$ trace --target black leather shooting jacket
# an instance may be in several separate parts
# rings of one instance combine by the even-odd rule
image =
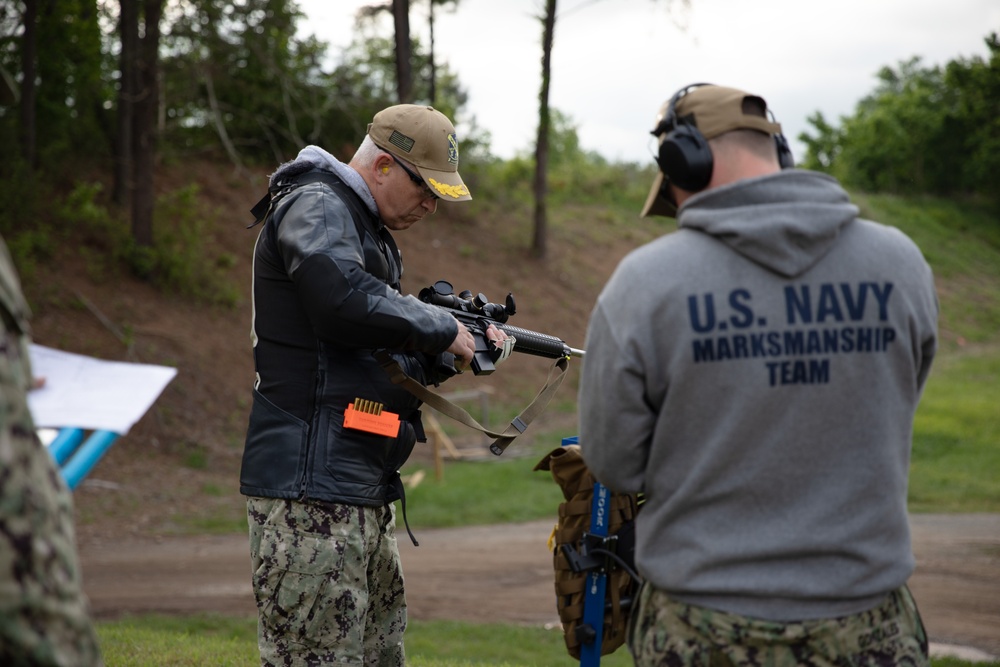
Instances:
[[[456,337],[458,325],[451,314],[400,293],[401,259],[389,232],[352,189],[330,172],[313,171],[272,186],[272,206],[256,241],[253,264],[253,318],[252,335],[256,375],[240,478],[240,492],[246,495],[376,506],[391,502],[401,495],[398,472],[418,439],[423,440],[418,399],[392,382],[372,355],[379,349],[389,350],[410,376],[426,384],[439,381],[433,374],[442,353]],[[398,435],[384,436],[344,427],[344,409],[358,398],[384,404],[384,410],[401,415]]]

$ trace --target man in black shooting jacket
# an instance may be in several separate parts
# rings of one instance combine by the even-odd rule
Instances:
[[[403,231],[435,211],[439,201],[468,201],[471,194],[458,173],[459,153],[454,125],[445,115],[428,106],[397,105],[376,114],[361,145],[347,165],[317,146],[308,146],[271,176],[271,202],[254,251],[252,338],[256,373],[239,488],[248,498],[253,585],[259,612],[258,634],[262,665],[334,662],[338,664],[403,665],[406,609],[395,531],[394,500],[405,501],[398,471],[423,435],[417,398],[392,382],[372,354],[387,350],[412,379],[434,385],[473,359],[474,337],[447,312],[400,293],[401,260],[390,231]],[[501,341],[507,337],[493,326],[486,332],[490,340]]]

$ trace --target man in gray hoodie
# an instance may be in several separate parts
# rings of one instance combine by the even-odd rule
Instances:
[[[633,251],[621,262],[598,299],[589,325],[580,391],[580,444],[587,464],[598,479],[614,491],[644,494],[637,521],[636,565],[645,582],[632,615],[628,641],[637,665],[928,664],[926,634],[906,582],[914,567],[906,504],[913,417],[936,350],[937,302],[932,273],[915,244],[900,231],[859,218],[845,191],[830,176],[793,168],[787,143],[761,97],[707,83],[681,89],[661,109],[653,134],[659,138],[659,174],[641,214],[676,216],[680,229]]]

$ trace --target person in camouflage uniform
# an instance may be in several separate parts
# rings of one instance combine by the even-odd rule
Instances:
[[[27,402],[27,393],[33,380],[30,369],[28,311],[7,247],[0,238],[0,313],[4,322],[0,337],[0,665],[7,667],[94,667],[104,664],[83,592],[75,540],[70,492],[54,462],[38,438]]]
[[[267,210],[254,252],[252,340],[256,375],[240,477],[240,490],[247,498],[252,579],[258,610],[258,641],[262,665],[342,664],[390,667],[404,664],[403,634],[407,623],[403,579],[395,533],[395,500],[400,500],[405,525],[406,507],[399,470],[423,435],[418,398],[394,383],[373,354],[388,354],[423,385],[441,383],[471,361],[476,347],[471,333],[446,311],[401,293],[402,261],[391,232],[406,230],[436,210],[439,201],[465,202],[472,198],[458,172],[458,144],[453,123],[437,110],[421,105],[395,105],[376,114],[351,162],[345,164],[318,146],[308,146],[271,176]],[[371,429],[349,419],[359,399],[391,415],[384,429]],[[487,337],[500,342],[508,337],[491,325]]]
[[[676,216],[678,229],[638,248],[621,261],[599,297],[589,321],[580,386],[580,447],[587,466],[612,492],[644,494],[636,520],[635,565],[644,582],[630,617],[627,642],[638,667],[686,666],[928,665],[928,638],[906,583],[915,567],[906,508],[914,415],[936,352],[938,307],[933,274],[917,246],[899,230],[860,218],[846,191],[828,175],[796,168],[781,128],[760,96],[722,86],[695,83],[678,91],[660,108],[653,134],[659,138],[657,175],[641,215]]]
[[[830,619],[790,622],[765,621],[679,602],[652,586],[643,586],[628,631],[627,641],[638,666],[669,665],[696,667],[918,667],[928,665],[928,639],[913,598],[906,587],[895,590],[876,607],[856,614]]]
[[[249,503],[251,557],[254,564],[254,588],[261,603],[261,618],[270,620],[259,625],[261,660],[264,665],[283,665],[291,655],[302,664],[323,664],[323,656],[335,654],[343,660],[354,658],[358,664],[386,666],[405,665],[403,638],[406,622],[403,578],[396,544],[393,506],[367,507],[328,503],[298,503],[282,499],[250,498]],[[358,584],[367,581],[367,591]]]

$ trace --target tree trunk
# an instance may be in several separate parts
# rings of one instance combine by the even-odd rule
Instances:
[[[436,106],[436,74],[435,51],[435,31],[434,0],[429,1],[429,35],[430,39],[429,58],[429,102],[431,106]]]
[[[409,0],[392,0],[392,10],[394,19],[396,52],[397,92],[400,104],[411,102],[412,97],[412,86],[411,47],[409,24]]]
[[[557,0],[546,0],[546,7],[543,19],[543,40],[542,79],[539,97],[539,121],[535,155],[535,171],[533,187],[535,200],[534,215],[534,236],[532,248],[535,257],[544,258],[547,253],[547,212],[546,207],[550,117],[549,108],[549,92],[551,61],[551,53],[553,41]]]
[[[112,199],[118,206],[124,206],[130,201],[134,190],[133,171],[133,143],[134,103],[137,91],[135,63],[137,59],[138,29],[137,0],[120,0],[119,29],[119,37],[121,41],[121,52],[119,61],[120,75],[116,136],[114,181]]]
[[[220,140],[238,173],[243,173],[244,169],[240,155],[230,138],[225,125],[224,116],[220,108],[215,91],[214,80],[210,70],[206,65],[202,73],[202,78],[205,84],[212,120]],[[297,136],[298,143],[303,143]]]
[[[144,34],[139,41],[136,74],[138,93],[135,101],[133,138],[134,146],[135,188],[132,199],[132,228],[134,240],[139,247],[151,247],[153,243],[153,215],[155,203],[154,174],[156,151],[156,134],[159,88],[158,51],[163,0],[144,0],[143,5]]]
[[[37,167],[36,103],[36,89],[37,31],[38,0],[25,0],[24,29],[22,40],[22,63],[23,77],[20,88],[20,122],[21,130],[20,139],[22,156],[32,172]]]

